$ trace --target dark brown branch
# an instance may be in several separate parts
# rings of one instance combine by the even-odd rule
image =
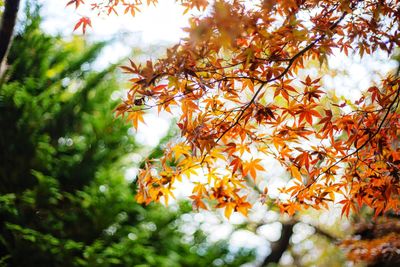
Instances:
[[[2,72],[2,67],[6,57],[9,47],[11,43],[13,33],[19,8],[20,0],[5,0],[5,6],[0,27],[0,75]]]
[[[271,246],[271,252],[264,260],[261,266],[266,266],[271,263],[279,263],[279,261],[283,254],[288,248],[290,244],[289,243],[291,237],[293,233],[293,230],[294,222],[290,222],[282,225],[281,237],[278,241],[273,243]]]
[[[261,266],[267,266],[271,263],[278,263],[284,252],[289,248],[290,244],[290,239],[293,234],[293,228],[295,224],[300,223],[304,223],[304,222],[294,219],[287,223],[283,223],[283,229],[282,227],[281,237],[278,241],[273,243],[271,247],[272,251],[264,260]],[[312,224],[305,223],[310,226],[315,229],[315,234],[323,237],[327,239],[333,244],[337,244],[341,240],[328,232]],[[259,224],[257,228],[263,225],[265,224]]]

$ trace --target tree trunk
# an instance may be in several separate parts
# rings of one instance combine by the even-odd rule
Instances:
[[[5,0],[5,7],[1,22],[0,29],[0,75],[2,72],[2,67],[6,58],[7,52],[11,42],[14,29],[16,21],[18,11],[20,3],[20,0]]]
[[[281,237],[278,241],[272,244],[272,250],[270,254],[265,258],[261,266],[266,266],[270,263],[278,263],[283,254],[287,249],[289,246],[289,242],[291,237],[293,233],[293,229],[294,223],[286,223],[288,224],[283,224],[282,228]]]

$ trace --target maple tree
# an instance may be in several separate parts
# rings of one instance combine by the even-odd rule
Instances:
[[[398,145],[400,133],[399,94],[399,77],[389,73],[380,84],[374,84],[357,100],[348,99],[338,102],[335,93],[322,87],[321,76],[299,75],[311,60],[318,60],[321,65],[326,63],[335,50],[346,55],[354,53],[363,56],[381,50],[391,54],[400,43],[400,1],[318,0],[255,1],[225,1],[183,0],[179,2],[188,9],[210,10],[202,15],[190,18],[190,27],[185,29],[188,37],[168,50],[165,57],[154,62],[148,61],[144,66],[131,63],[121,68],[131,76],[131,87],[126,99],[116,109],[117,115],[124,116],[137,128],[147,110],[153,108],[179,115],[178,124],[182,137],[171,142],[160,160],[149,160],[137,179],[138,189],[137,200],[146,204],[163,199],[166,203],[173,195],[174,183],[183,179],[193,181],[195,185],[191,198],[195,208],[223,207],[228,218],[234,210],[246,215],[252,204],[247,198],[250,191],[249,180],[258,185],[267,170],[263,164],[265,157],[272,157],[288,170],[291,178],[275,202],[283,212],[291,214],[306,208],[327,208],[331,202],[342,205],[342,215],[348,216],[351,211],[357,212],[363,206],[371,207],[377,215],[389,212],[399,212],[399,176],[400,150]],[[93,2],[90,7],[98,14],[126,13],[134,15],[143,3],[139,1],[106,0]],[[90,26],[90,18],[84,16],[74,28]],[[267,199],[268,188],[260,188],[260,201]],[[87,3],[81,0],[71,0],[68,4],[78,7]],[[157,0],[149,0],[146,4],[156,4]]]

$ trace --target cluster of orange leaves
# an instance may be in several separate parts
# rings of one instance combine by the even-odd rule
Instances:
[[[263,163],[267,157],[272,157],[287,170],[291,177],[275,201],[282,211],[291,214],[308,207],[327,208],[329,203],[342,204],[342,214],[347,215],[365,205],[374,209],[377,215],[388,211],[399,212],[400,149],[399,78],[390,74],[378,85],[372,85],[357,101],[339,100],[322,86],[320,77],[300,76],[301,72],[310,60],[317,60],[323,65],[335,49],[345,54],[357,53],[361,56],[383,50],[390,54],[400,43],[400,1],[320,0],[250,1],[219,1],[214,2],[205,15],[190,18],[190,27],[185,29],[188,37],[169,49],[165,58],[139,66],[132,61],[122,69],[131,76],[131,87],[126,100],[116,108],[117,115],[124,116],[137,128],[147,109],[156,108],[160,112],[164,111],[177,114],[181,138],[170,143],[161,159],[149,160],[137,179],[138,188],[137,201],[147,203],[173,197],[174,182],[186,179],[195,183],[191,198],[195,208],[223,207],[228,218],[234,210],[246,215],[253,203],[247,198],[254,188],[248,184],[259,184],[268,170]],[[129,5],[139,6],[142,1],[107,1],[92,5],[95,10],[105,10],[109,15],[118,6],[124,6],[127,14]],[[179,1],[188,8],[206,9],[209,1],[199,0]],[[260,200],[264,201],[268,190],[260,189]],[[78,6],[82,0],[70,1]],[[158,1],[147,1],[149,5]]]

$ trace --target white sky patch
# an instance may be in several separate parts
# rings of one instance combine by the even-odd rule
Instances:
[[[149,113],[144,116],[145,123],[140,123],[138,127],[138,131],[133,133],[135,136],[136,141],[142,145],[150,146],[152,147],[157,146],[161,138],[162,138],[167,134],[170,122],[167,118],[160,117],[153,113]]]
[[[250,231],[246,230],[239,230],[234,232],[231,236],[230,241],[230,248],[234,253],[240,248],[256,249],[256,259],[254,263],[249,263],[244,266],[257,266],[256,262],[260,263],[271,251],[270,244],[267,240],[260,236]]]
[[[139,172],[139,169],[135,167],[131,167],[133,168],[128,168],[125,172],[125,180],[129,182],[133,182],[136,178]]]
[[[257,233],[262,236],[266,238],[267,240],[271,242],[275,242],[279,240],[281,236],[282,225],[281,223],[276,221],[277,222],[275,222],[269,224],[265,224],[261,226],[257,229]]]
[[[74,26],[81,16],[90,16],[92,20],[92,24],[93,28],[88,29],[87,35],[91,37],[95,37],[103,40],[107,37],[120,34],[126,34],[139,33],[138,38],[142,40],[144,44],[153,44],[161,41],[176,42],[185,35],[182,29],[188,25],[188,15],[183,15],[184,8],[173,0],[162,0],[156,7],[143,5],[140,12],[136,13],[135,18],[129,14],[125,15],[95,16],[90,10],[89,6],[81,6],[76,12],[73,6],[66,7],[67,0],[41,0],[40,3],[43,3],[43,8],[45,19],[43,26],[46,31],[53,34],[61,33],[68,36],[72,34]],[[82,34],[78,29],[75,33]]]
[[[336,49],[333,56],[330,56],[328,62],[330,75],[323,75],[323,85],[329,90],[334,90],[337,96],[343,96],[353,101],[359,99],[361,96],[361,92],[366,90],[373,85],[379,85],[380,81],[391,71],[397,67],[397,62],[390,59],[386,52],[378,51],[372,55],[366,55],[362,58],[358,55],[349,54],[348,58],[344,53],[341,53]]]
[[[75,25],[82,16],[90,16],[93,28],[88,27],[85,37],[90,40],[97,41],[113,40],[112,44],[104,49],[96,62],[96,68],[103,68],[111,64],[115,63],[131,54],[133,48],[141,48],[147,50],[153,46],[163,44],[173,44],[178,42],[185,34],[183,28],[188,26],[189,13],[183,14],[184,8],[173,0],[162,0],[156,7],[143,5],[141,8],[141,12],[137,12],[133,18],[130,14],[123,15],[123,11],[119,16],[113,15],[108,16],[104,15],[98,16],[94,13],[90,11],[89,5],[85,6],[80,6],[76,12],[74,6],[66,6],[67,0],[38,0],[43,5],[42,12],[44,19],[42,23],[42,28],[47,32],[51,34],[60,34],[65,37],[68,38],[74,35],[82,35],[82,30],[78,29],[74,32],[73,30]]]

